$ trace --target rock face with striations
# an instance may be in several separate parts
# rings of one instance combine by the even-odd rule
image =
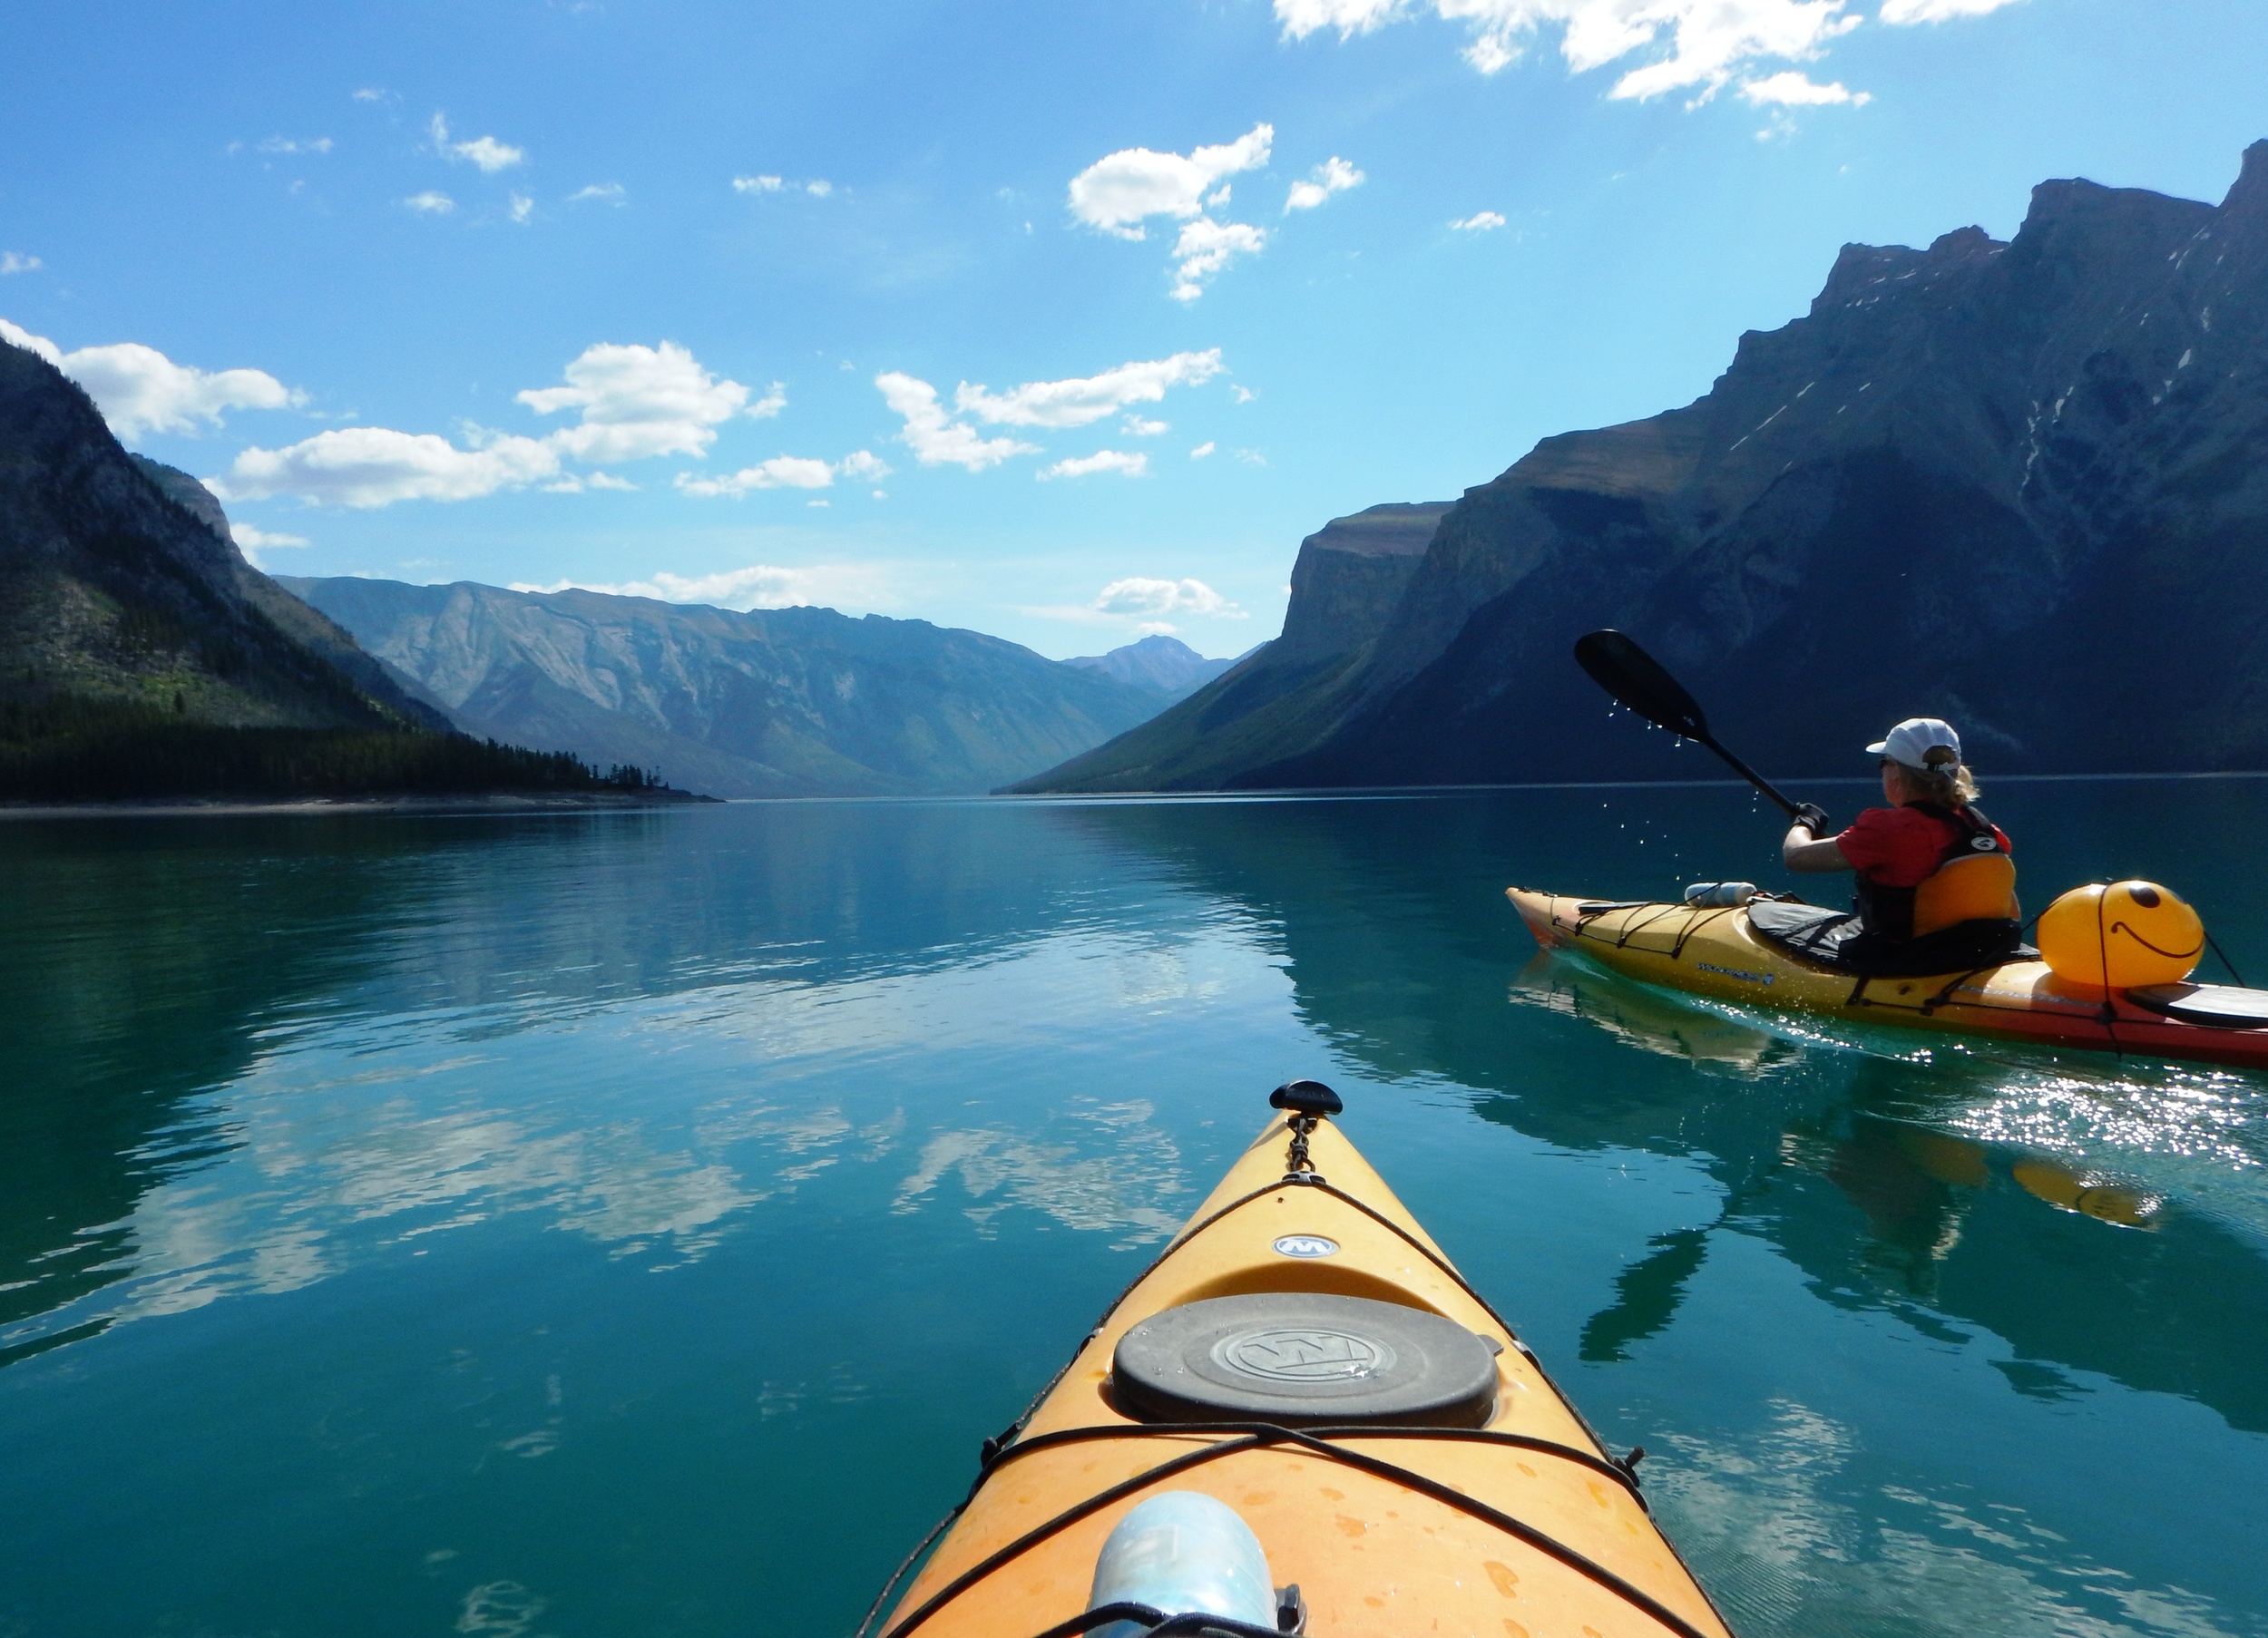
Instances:
[[[464,730],[548,750],[570,750],[594,763],[659,768],[671,783],[722,796],[978,794],[1065,759],[1138,723],[1159,708],[1158,693],[1060,663],[998,638],[924,623],[805,608],[741,612],[577,590],[528,594],[471,583],[424,587],[377,580],[287,578],[282,583],[345,628],[407,681],[440,701]]]
[[[1023,791],[1211,788],[1227,784],[1253,765],[1314,746],[1337,723],[1341,687],[1362,669],[1451,503],[1384,503],[1332,522],[1303,541],[1290,578],[1291,595],[1282,635],[1237,660],[1218,678],[1160,716],[1091,753],[1013,788]]]
[[[1649,777],[1691,769],[1607,708],[1568,657],[1574,638],[1601,625],[1627,629],[1702,690],[1718,735],[1781,774],[1865,771],[1858,748],[1896,718],[1926,713],[1953,719],[1985,772],[2261,768],[2268,765],[2268,143],[2260,143],[2219,207],[2078,180],[2043,183],[2011,242],[1964,228],[1926,249],[1845,247],[1808,315],[1774,332],[1744,336],[1732,366],[1700,401],[1643,422],[1552,438],[1448,512],[1394,611],[1354,674],[1310,687],[1300,733],[1190,759],[1208,785],[1241,786],[1492,782],[1553,776]]]
[[[189,475],[124,452],[85,393],[44,359],[25,349],[0,342],[0,702],[26,707],[58,699],[155,709],[187,722],[225,726],[379,728],[442,726],[440,716],[402,692],[344,633],[246,562],[230,540],[217,501]]]

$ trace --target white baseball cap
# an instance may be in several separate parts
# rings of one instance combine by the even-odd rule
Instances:
[[[1867,746],[1869,754],[1888,758],[1913,769],[1930,772],[1929,751],[1940,748],[1950,749],[1954,765],[1961,762],[1960,737],[1950,725],[1940,719],[1917,717],[1901,721],[1890,730],[1883,740]]]

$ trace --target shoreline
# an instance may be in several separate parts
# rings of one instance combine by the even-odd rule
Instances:
[[[720,803],[722,799],[671,790],[636,794],[619,792],[491,793],[479,795],[262,798],[193,797],[44,804],[0,801],[0,823],[60,819],[126,818],[169,816],[222,817],[369,814],[498,816],[625,811]]]

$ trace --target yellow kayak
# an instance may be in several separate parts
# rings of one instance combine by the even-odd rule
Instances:
[[[2268,1067],[2268,992],[2190,982],[2122,990],[2077,982],[2029,958],[1931,974],[1862,978],[1803,959],[1755,931],[1748,909],[1671,902],[1608,902],[1512,886],[1506,894],[1543,949],[1574,951],[1624,976],[1675,990],[1774,1010],[1834,1015],[1848,1019],[2060,1048],[2074,1048],[2247,1067]]]
[[[1493,1638],[1730,1638],[1729,1629],[1649,1515],[1630,1459],[1614,1458],[1502,1319],[1472,1289],[1334,1124],[1340,1100],[1316,1082],[1294,1082],[1274,1094],[1275,1118],[1157,1260],[1106,1312],[1060,1376],[1012,1429],[988,1445],[973,1493],[875,1601],[878,1613],[908,1570],[921,1565],[877,1633],[889,1638],[1068,1638],[1071,1634],[1312,1633],[1335,1638],[1409,1638],[1428,1633]]]

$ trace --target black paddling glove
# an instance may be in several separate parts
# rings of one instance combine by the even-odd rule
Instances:
[[[1830,823],[1826,812],[1817,804],[1805,803],[1798,805],[1791,818],[1791,824],[1804,825],[1810,829],[1814,838],[1823,838],[1830,833]]]

